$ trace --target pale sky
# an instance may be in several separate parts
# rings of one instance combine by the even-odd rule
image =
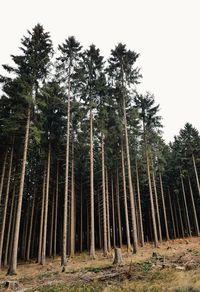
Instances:
[[[45,30],[50,32],[52,39],[55,48],[69,36],[74,35],[86,49],[92,42],[100,49],[103,56],[108,57],[111,49],[113,49],[117,43],[122,42],[126,44],[128,49],[134,50],[140,54],[137,64],[141,69],[143,77],[140,91],[149,91],[155,95],[156,103],[160,103],[160,113],[163,117],[164,135],[166,142],[172,140],[174,135],[183,127],[186,121],[191,123],[200,131],[200,124],[199,109],[200,101],[199,94],[200,62],[200,0],[56,0],[3,0],[1,4],[0,29],[1,44],[0,49],[0,64],[10,63],[10,54],[17,54],[20,41],[27,29],[31,30],[38,22],[44,26]],[[0,68],[0,74],[4,74],[2,68]]]

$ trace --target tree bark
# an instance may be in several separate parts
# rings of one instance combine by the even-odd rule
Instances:
[[[109,198],[108,183],[108,177],[107,168],[106,171],[106,195],[107,211],[107,231],[108,247],[108,251],[112,250],[111,249],[111,245],[110,232],[110,217]]]
[[[171,195],[169,189],[168,191],[169,199],[170,209],[172,221],[173,230],[174,236],[174,238],[178,237],[176,235],[176,231],[174,217],[172,205]]]
[[[35,191],[34,189],[33,199],[31,212],[31,216],[29,230],[28,240],[27,247],[27,251],[26,258],[28,262],[30,259],[30,250],[32,235],[33,220],[35,208]]]
[[[0,189],[0,205],[1,205],[2,191],[3,193],[4,178],[5,174],[6,162],[8,154],[8,149],[7,147],[6,152],[4,158],[4,160],[2,170],[1,176]]]
[[[192,204],[193,213],[194,217],[194,223],[197,235],[198,236],[200,236],[199,227],[197,216],[195,204],[194,202],[194,198],[192,189],[190,177],[188,175],[188,180],[190,192]]]
[[[141,199],[140,186],[139,181],[138,168],[137,159],[136,162],[136,174],[137,186],[138,202],[139,218],[140,229],[141,235],[141,245],[143,248],[144,244],[144,236],[143,223],[142,214],[141,203]]]
[[[94,176],[93,157],[93,116],[92,109],[90,109],[90,226],[91,230],[90,239],[90,256],[93,260],[95,257],[95,240],[94,217]]]
[[[70,245],[70,257],[74,257],[75,249],[75,201],[74,184],[74,153],[73,144],[72,146],[72,171],[71,188],[71,228]]]
[[[19,191],[18,198],[17,211],[15,224],[14,237],[14,241],[12,251],[12,259],[9,265],[8,274],[11,275],[16,274],[17,264],[18,243],[19,239],[19,235],[20,225],[21,215],[22,203],[24,187],[25,173],[27,156],[28,148],[29,133],[30,123],[30,116],[31,112],[30,107],[28,109],[26,127],[25,136],[24,149],[22,163],[22,169],[20,181]]]
[[[106,199],[105,182],[105,166],[104,149],[104,136],[102,133],[102,144],[101,142],[102,150],[102,188],[103,206],[103,242],[104,242],[103,246],[103,250],[104,256],[107,256],[108,252],[107,239],[107,227],[106,204]]]
[[[169,236],[168,224],[167,220],[166,209],[164,195],[163,186],[161,173],[159,172],[160,185],[161,189],[162,207],[163,206],[164,221],[166,234],[166,239],[168,240],[170,239]]]
[[[129,149],[128,132],[127,127],[126,112],[125,99],[123,96],[123,102],[124,120],[125,139],[126,151],[127,158],[128,176],[129,185],[130,199],[131,211],[132,227],[133,245],[133,253],[136,253],[138,249],[138,244],[137,231],[136,220],[135,203],[133,191],[132,180],[131,170],[130,159]]]
[[[157,215],[158,225],[159,237],[161,243],[162,241],[162,232],[161,228],[160,215],[159,209],[158,198],[156,183],[154,170],[152,173],[153,181],[154,191],[155,195],[156,211]]]
[[[42,245],[41,258],[41,264],[44,265],[45,265],[46,261],[46,247],[47,239],[46,241],[47,235],[47,226],[48,214],[48,210],[49,192],[50,177],[50,173],[51,155],[51,142],[49,141],[47,165],[47,169],[46,186],[45,202],[44,207],[44,214],[43,239]]]
[[[117,171],[117,175],[116,186],[117,202],[117,208],[118,220],[118,224],[119,240],[119,245],[121,249],[122,246],[122,231],[121,218],[120,205],[119,190],[119,181],[118,168]]]
[[[197,186],[199,195],[200,197],[200,185],[198,176],[196,164],[194,154],[192,154],[193,167],[194,167],[195,174]]]
[[[12,168],[13,155],[14,147],[14,139],[13,142],[11,151],[10,158],[10,159],[8,175],[6,190],[5,196],[4,209],[3,217],[2,222],[1,228],[0,245],[0,270],[2,266],[2,253],[3,249],[4,237],[6,221],[7,211],[9,195],[10,188],[10,184]]]
[[[57,229],[58,213],[58,201],[59,185],[59,163],[57,160],[57,165],[56,182],[56,193],[55,204],[55,208],[54,225],[54,249],[53,256],[56,257],[57,249]]]
[[[43,180],[42,197],[41,215],[40,220],[40,229],[39,238],[38,255],[38,263],[40,263],[41,265],[42,251],[42,242],[43,238],[44,222],[44,216],[45,200],[46,183],[46,163],[44,166]]]
[[[121,151],[122,167],[122,173],[123,185],[124,201],[125,220],[126,226],[126,230],[127,246],[127,250],[128,252],[132,250],[130,239],[130,230],[129,223],[128,210],[127,199],[126,182],[125,170],[124,161],[124,156],[123,143],[121,146]]]
[[[184,201],[185,210],[186,214],[186,219],[188,227],[189,236],[191,236],[191,228],[189,216],[188,211],[186,199],[185,188],[184,189],[184,184],[181,171],[180,169],[180,174],[182,189]]]
[[[112,223],[113,227],[113,246],[115,249],[116,245],[116,236],[115,229],[116,231],[115,224],[115,204],[114,197],[114,193],[113,178],[112,180],[111,185],[112,191],[111,189],[112,201],[112,221],[113,225]]]

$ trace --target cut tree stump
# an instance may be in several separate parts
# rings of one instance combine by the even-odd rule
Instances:
[[[115,248],[114,251],[114,258],[113,265],[123,265],[122,255],[121,250],[121,248]]]

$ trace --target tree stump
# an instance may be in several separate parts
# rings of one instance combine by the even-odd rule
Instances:
[[[114,251],[114,258],[113,265],[122,265],[123,263],[122,257],[121,248],[115,248]]]

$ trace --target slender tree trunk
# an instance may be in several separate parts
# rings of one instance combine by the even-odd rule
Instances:
[[[162,232],[161,228],[160,215],[159,209],[158,198],[156,183],[154,171],[152,171],[153,183],[155,195],[156,211],[157,215],[158,225],[159,237],[161,243],[162,241]]]
[[[13,142],[11,151],[10,158],[10,159],[8,175],[6,190],[5,196],[4,209],[3,217],[2,222],[1,228],[0,243],[0,270],[2,266],[2,255],[4,239],[4,235],[6,222],[7,211],[9,195],[10,188],[10,184],[12,168],[13,155],[14,147],[14,139]]]
[[[45,198],[46,182],[46,163],[44,166],[43,180],[42,197],[41,213],[40,220],[40,229],[39,238],[38,255],[38,263],[40,263],[41,265],[42,251],[42,242],[43,238],[44,222],[44,214],[45,202]]]
[[[52,201],[51,216],[50,234],[49,252],[49,256],[52,257],[52,252],[53,242],[53,238],[54,222],[54,217],[55,201],[55,197],[54,188],[52,194],[53,197]]]
[[[127,250],[128,252],[132,250],[131,246],[130,237],[130,229],[129,224],[128,209],[127,200],[126,183],[125,169],[124,162],[124,158],[123,143],[121,149],[122,166],[122,173],[123,185],[124,201],[125,218],[126,228],[127,247]]]
[[[192,154],[192,157],[193,165],[195,173],[196,181],[198,189],[199,197],[200,195],[200,185],[198,176],[196,164],[194,154]]]
[[[16,274],[17,264],[18,243],[19,239],[19,235],[20,225],[21,215],[22,203],[24,186],[25,174],[26,162],[27,158],[28,144],[29,137],[30,119],[30,112],[31,114],[30,106],[28,109],[26,127],[25,136],[24,149],[22,163],[22,169],[20,181],[19,192],[18,198],[17,211],[15,224],[14,237],[14,242],[12,250],[12,259],[9,265],[8,274],[11,275]]]
[[[70,77],[69,77],[68,82],[68,98],[67,117],[67,133],[66,148],[65,163],[66,161],[65,174],[65,179],[64,198],[64,206],[63,225],[63,232],[62,245],[61,264],[62,266],[66,266],[67,264],[67,224],[68,212],[67,214],[68,208],[68,194],[69,174],[69,151],[70,131],[71,109],[70,94],[71,86],[70,81]],[[69,76],[70,76],[70,67],[69,69]]]
[[[169,199],[170,209],[172,221],[173,230],[174,236],[175,239],[176,237],[176,231],[174,217],[172,205],[171,195],[169,189],[168,191]]]
[[[113,246],[115,249],[116,245],[116,236],[115,229],[116,231],[115,222],[115,206],[114,197],[114,193],[113,178],[112,180],[111,185],[112,191],[111,189],[112,201],[112,219],[113,223],[112,221],[113,225]]]
[[[80,250],[81,254],[83,250],[83,195],[82,191],[83,193],[82,186],[82,180],[81,183],[81,198],[80,213]]]
[[[31,213],[30,223],[29,230],[28,240],[27,247],[27,251],[26,258],[28,262],[30,259],[30,250],[31,244],[32,234],[33,220],[35,208],[35,191],[34,189],[33,199]]]
[[[90,226],[91,230],[90,235],[90,256],[93,260],[95,257],[95,239],[94,216],[94,176],[93,157],[93,116],[92,109],[90,109]]]
[[[7,266],[8,264],[8,257],[9,243],[11,247],[11,245],[10,241],[11,231],[13,216],[14,209],[15,197],[15,180],[14,183],[12,195],[11,204],[9,220],[8,224],[7,235],[5,251],[4,260],[4,266]]]
[[[110,232],[110,213],[109,202],[109,198],[108,183],[108,177],[107,168],[106,170],[106,195],[107,211],[107,228],[108,232],[107,230],[108,240],[108,251],[112,250],[111,249],[111,245]]]
[[[138,202],[139,219],[140,228],[141,236],[141,245],[143,248],[144,244],[144,237],[143,222],[142,216],[141,201],[141,197],[140,188],[139,179],[138,170],[137,159],[136,162],[136,174],[137,186]]]
[[[177,211],[175,202],[175,198],[173,196],[172,198],[172,203],[174,207],[173,210],[174,208],[174,216],[175,220],[176,234],[179,239],[180,237],[180,235],[178,222]]]
[[[161,189],[162,207],[163,206],[164,221],[166,234],[166,239],[168,240],[170,239],[169,236],[168,224],[167,220],[166,209],[164,195],[163,186],[161,173],[159,172],[160,185]]]
[[[138,244],[137,231],[136,220],[135,203],[133,191],[132,180],[131,169],[130,160],[129,147],[128,134],[127,127],[126,112],[125,99],[123,96],[123,102],[124,120],[125,139],[126,151],[127,158],[128,176],[129,186],[130,196],[131,214],[132,223],[132,227],[133,245],[133,253],[136,253],[138,249]]]
[[[184,184],[181,172],[181,171],[180,169],[180,174],[182,189],[183,194],[184,202],[185,209],[187,222],[188,228],[189,236],[191,236],[191,228],[189,216],[188,210],[187,206],[186,197],[185,191]]]
[[[154,239],[155,247],[158,247],[158,241],[157,230],[155,217],[155,213],[153,197],[152,187],[151,180],[150,167],[149,163],[149,159],[148,154],[146,149],[147,170],[148,179],[149,187],[150,198],[151,210],[151,214],[153,226]]]
[[[8,149],[7,147],[6,152],[4,158],[4,160],[1,174],[0,189],[0,205],[1,205],[2,191],[3,193],[4,178],[5,174],[6,162],[8,154]]]
[[[193,213],[194,217],[194,223],[197,235],[198,236],[200,236],[199,227],[197,216],[195,204],[194,202],[194,198],[192,189],[190,177],[188,175],[188,180],[190,192],[192,204]]]
[[[74,153],[73,147],[72,145],[72,172],[71,189],[71,228],[70,245],[70,257],[74,257],[75,249],[75,201],[74,184],[74,156],[73,151]]]
[[[99,247],[101,250],[102,246],[102,236],[101,232],[102,234],[101,227],[101,211],[100,200],[100,196],[98,191],[98,217],[99,229],[98,227],[99,231],[98,229],[99,233]],[[106,242],[107,244],[107,241]]]
[[[47,235],[47,227],[48,213],[48,209],[49,191],[50,177],[50,173],[51,155],[51,142],[49,141],[47,166],[47,170],[46,185],[46,194],[45,198],[44,213],[44,219],[43,240],[42,244],[41,259],[41,264],[44,265],[46,261],[46,247],[47,239],[46,241]]]
[[[56,193],[55,204],[55,208],[54,225],[54,249],[53,256],[56,257],[57,247],[57,228],[58,212],[58,201],[59,185],[59,162],[57,162],[57,166],[56,181]]]
[[[105,166],[104,149],[104,137],[102,133],[102,144],[101,142],[102,150],[102,187],[103,205],[103,243],[104,241],[103,248],[104,256],[107,256],[108,251],[107,240],[107,224],[106,207],[106,199],[105,182]]]
[[[116,186],[117,202],[117,208],[118,220],[118,224],[119,240],[119,245],[121,249],[122,246],[122,232],[121,217],[120,205],[119,190],[119,181],[118,168],[117,171],[117,175]]]
[[[185,237],[184,232],[183,222],[182,217],[181,211],[180,204],[178,196],[177,197],[177,201],[179,213],[180,222],[181,226],[182,237],[184,238]]]

